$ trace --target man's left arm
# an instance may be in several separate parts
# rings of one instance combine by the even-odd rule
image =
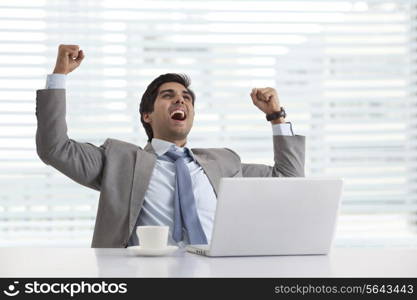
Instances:
[[[270,166],[261,164],[242,164],[242,177],[304,177],[305,155],[305,136],[294,135],[292,129],[292,125],[285,120],[286,114],[281,108],[277,92],[272,88],[254,88],[251,93],[251,97],[253,102],[261,111],[265,113],[272,125],[273,135],[274,157],[274,166]]]

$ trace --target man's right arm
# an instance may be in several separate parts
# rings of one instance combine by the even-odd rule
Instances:
[[[79,66],[84,56],[77,46],[69,45],[60,45],[58,55],[57,64],[53,74],[48,76],[47,89],[38,90],[36,100],[36,112],[37,122],[36,141],[37,153],[43,162],[54,167],[72,179],[81,184],[100,191],[102,171],[104,164],[105,149],[108,139],[103,145],[99,147],[89,143],[80,143],[70,139],[67,134],[67,126],[65,118],[66,112],[65,76],[74,69]],[[59,80],[54,82],[54,78],[64,78],[64,85],[59,85]]]

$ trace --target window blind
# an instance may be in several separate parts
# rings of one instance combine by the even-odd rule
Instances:
[[[46,74],[53,72],[58,44],[79,44],[87,56],[78,70],[70,74],[67,81],[67,120],[70,139],[101,145],[108,136],[145,146],[146,136],[141,125],[138,110],[141,95],[152,79],[166,72],[187,73],[192,79],[192,88],[196,93],[196,118],[189,140],[189,147],[230,147],[240,154],[244,162],[273,164],[271,129],[262,112],[253,106],[249,93],[253,87],[275,87],[293,125],[295,133],[307,135],[306,176],[332,176],[345,178],[345,188],[336,239],[340,246],[362,244],[371,240],[384,244],[396,242],[402,245],[415,244],[417,191],[416,178],[416,112],[415,1],[107,1],[0,1],[0,245],[53,245],[86,246],[90,244],[98,200],[98,192],[82,187],[39,160],[35,146],[36,119],[35,114],[35,90],[44,88]]]

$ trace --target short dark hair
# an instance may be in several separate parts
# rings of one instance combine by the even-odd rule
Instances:
[[[148,137],[149,143],[153,137],[153,132],[152,128],[150,124],[145,122],[143,118],[143,113],[149,113],[153,112],[154,108],[154,104],[156,100],[158,94],[158,90],[161,85],[168,82],[176,82],[182,84],[187,90],[190,94],[192,98],[192,103],[194,106],[195,96],[193,91],[189,87],[191,83],[190,79],[187,75],[183,74],[172,73],[168,73],[159,76],[152,81],[148,86],[143,95],[141,100],[139,110],[141,117],[141,121],[144,128]]]

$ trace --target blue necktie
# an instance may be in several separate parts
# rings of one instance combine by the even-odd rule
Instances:
[[[188,167],[186,166],[184,158],[188,156],[187,148],[184,152],[170,150],[164,154],[175,163],[176,177],[176,185],[174,199],[174,222],[173,239],[177,242],[182,240],[182,229],[183,225],[187,231],[190,242],[190,244],[207,244],[207,240],[198,216],[196,206],[190,173]]]

